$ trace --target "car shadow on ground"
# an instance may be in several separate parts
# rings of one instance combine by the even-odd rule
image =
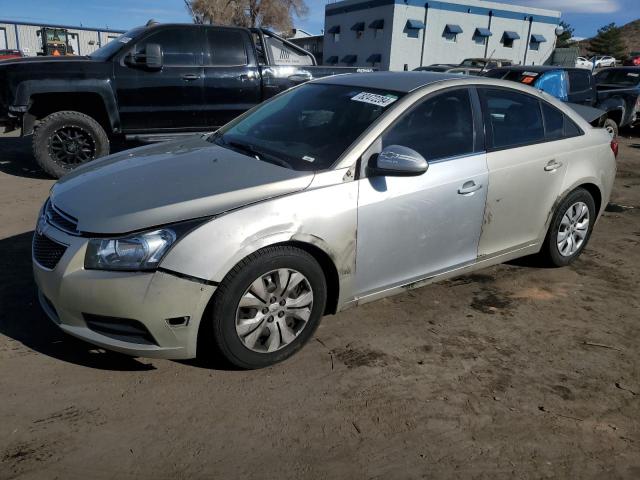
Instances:
[[[91,368],[115,371],[140,371],[156,369],[152,364],[128,356],[106,351],[74,338],[64,333],[50,321],[42,311],[37,300],[37,293],[31,270],[31,242],[33,231],[0,240],[0,333],[32,350],[59,360]],[[10,350],[17,349],[8,341]]]

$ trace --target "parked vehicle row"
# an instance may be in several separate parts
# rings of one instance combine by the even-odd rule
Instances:
[[[470,58],[463,60],[459,65],[449,64],[434,64],[434,65],[418,67],[414,71],[434,72],[445,73],[452,73],[466,75],[476,76],[495,68],[511,66],[513,64],[510,60],[487,58]]]
[[[288,88],[315,78],[341,73],[372,70],[358,68],[317,66],[312,54],[265,30],[192,25],[153,24],[131,30],[87,57],[38,57],[5,61],[0,64],[0,126],[21,130],[22,135],[32,135],[36,162],[53,177],[60,177],[79,165],[108,154],[113,136],[161,138],[178,133],[210,131],[223,125],[247,110]]]
[[[576,260],[586,246],[597,219],[609,201],[616,170],[614,144],[604,130],[593,128],[564,103],[525,85],[488,78],[409,72],[381,72],[328,77],[301,85],[271,99],[212,134],[132,150],[81,166],[56,184],[41,212],[33,242],[33,269],[43,310],[66,332],[105,348],[144,357],[192,358],[210,341],[232,363],[243,368],[259,368],[284,360],[301,348],[312,336],[323,315],[526,255],[537,254],[552,265],[565,266]]]

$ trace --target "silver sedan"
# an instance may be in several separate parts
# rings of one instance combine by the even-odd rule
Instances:
[[[232,363],[243,368],[260,368],[288,358],[309,340],[324,315],[534,253],[550,266],[566,266],[584,250],[597,219],[608,201],[616,172],[615,145],[605,130],[594,129],[560,101],[526,86],[497,80],[415,72],[335,76],[299,86],[253,109],[215,133],[120,153],[84,166],[56,183],[41,211],[33,241],[33,267],[43,309],[64,331],[105,348],[140,356],[185,359],[215,347]]]

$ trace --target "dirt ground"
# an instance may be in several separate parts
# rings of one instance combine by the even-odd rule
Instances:
[[[53,182],[42,175],[30,159],[28,145],[18,139],[0,139],[0,478],[91,479],[310,478],[578,478],[585,479],[640,478],[640,163],[640,138],[623,139],[613,203],[631,208],[612,206],[600,222],[583,257],[570,268],[551,270],[521,265],[503,265],[325,318],[314,340],[289,361],[266,370],[245,372],[187,362],[134,359],[100,350],[62,334],[38,308],[30,265],[30,240],[37,213]]]

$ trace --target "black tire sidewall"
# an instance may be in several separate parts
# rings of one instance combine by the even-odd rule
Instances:
[[[79,112],[67,111],[63,111],[54,113],[44,118],[34,132],[33,141],[33,148],[36,161],[41,168],[47,173],[55,178],[60,178],[74,170],[65,168],[52,159],[49,153],[49,141],[54,132],[65,126],[76,126],[86,131],[91,135],[95,145],[95,159],[102,157],[109,154],[110,148],[109,138],[101,125],[92,118]]]
[[[283,361],[298,351],[314,334],[324,313],[326,303],[327,291],[326,281],[322,268],[312,256],[301,250],[289,247],[273,247],[257,253],[238,270],[234,271],[223,280],[216,293],[212,310],[213,333],[216,344],[225,358],[237,367],[248,369],[262,368]],[[295,340],[282,349],[272,353],[262,353],[254,352],[245,347],[236,332],[235,324],[237,307],[241,297],[252,282],[266,273],[280,268],[288,268],[299,271],[308,279],[313,292],[314,298],[312,312],[305,328]]]
[[[559,206],[554,215],[547,238],[546,246],[549,258],[553,265],[561,267],[569,265],[577,259],[586,247],[590,239],[597,216],[594,199],[588,191],[582,188],[579,188],[570,193]],[[586,204],[589,210],[589,226],[585,240],[579,250],[570,256],[563,256],[559,251],[556,239],[562,219],[569,207],[578,202],[582,202]]]

